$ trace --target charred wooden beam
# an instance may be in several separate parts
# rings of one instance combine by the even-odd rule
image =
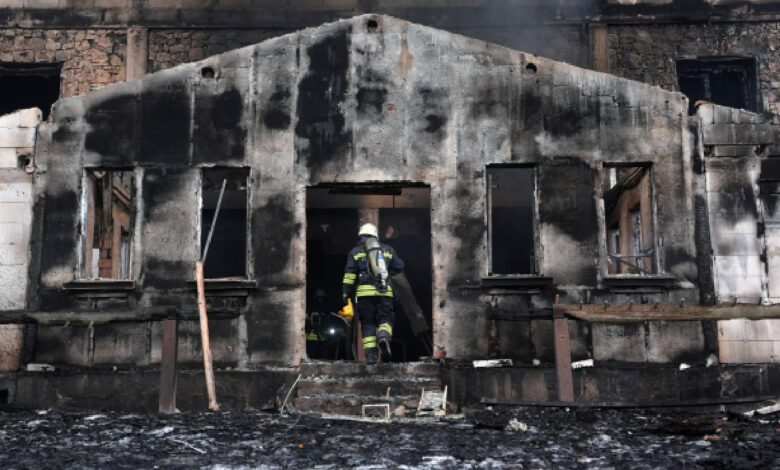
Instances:
[[[647,321],[684,321],[725,320],[741,318],[753,320],[780,318],[780,304],[766,306],[762,305],[730,303],[710,306],[702,305],[665,304],[648,304],[608,305],[588,304],[572,305],[556,304],[554,308],[561,309],[566,315],[590,322],[627,323]]]

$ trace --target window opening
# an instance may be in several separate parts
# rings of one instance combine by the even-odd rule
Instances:
[[[536,272],[536,262],[534,245],[535,183],[534,169],[525,167],[489,167],[487,171],[488,187],[488,246],[490,266],[490,274],[531,274]]]
[[[656,254],[654,240],[653,197],[649,166],[611,166],[604,168],[603,180],[604,184],[603,191],[607,249],[607,274],[655,274]]]
[[[697,60],[689,59],[677,60],[677,70],[679,90],[689,98],[689,114],[695,114],[695,104],[699,99],[721,105],[753,111],[757,111],[756,72],[755,58],[706,58]]]
[[[51,107],[60,97],[60,80],[61,64],[55,63],[29,64],[11,63],[1,63],[0,68],[0,116],[21,109],[36,107],[41,108],[43,121],[48,119]]]
[[[134,184],[135,178],[133,170],[118,170],[90,169],[85,171],[84,189],[85,217],[82,232],[83,244],[82,265],[80,270],[82,279],[129,279],[131,271],[131,260],[132,230],[134,215]]]
[[[210,245],[207,262],[204,266],[204,277],[212,279],[217,278],[247,278],[247,249],[248,179],[249,171],[245,168],[209,168],[202,170],[201,244],[201,250],[204,249],[215,211],[223,181],[226,181],[225,189],[219,214]]]

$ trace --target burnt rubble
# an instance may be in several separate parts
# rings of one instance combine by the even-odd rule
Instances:
[[[7,469],[38,468],[327,468],[409,468],[432,469],[463,468],[675,468],[777,468],[780,463],[780,448],[777,437],[780,415],[749,417],[739,414],[636,410],[543,408],[498,408],[470,412],[441,420],[378,422],[322,418],[315,415],[282,415],[257,412],[182,413],[173,415],[137,414],[61,409],[0,411],[0,467]]]

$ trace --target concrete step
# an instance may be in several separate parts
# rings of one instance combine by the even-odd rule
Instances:
[[[439,377],[439,365],[435,363],[422,362],[393,363],[370,365],[363,363],[347,361],[313,361],[300,364],[300,372],[303,377],[327,376],[334,377],[348,377],[353,376],[357,377],[374,376],[406,378],[411,377]]]
[[[415,414],[420,395],[398,395],[389,397],[383,396],[367,395],[323,394],[321,395],[306,397],[299,397],[294,400],[294,405],[297,410],[304,412],[311,412],[335,414],[362,415],[362,405],[373,404],[389,404],[391,413],[401,405],[405,406],[407,415]]]
[[[387,394],[388,388],[391,395],[408,395],[420,394],[422,388],[429,390],[438,390],[442,388],[441,382],[438,377],[408,377],[404,378],[377,376],[355,377],[342,377],[321,376],[317,377],[303,377],[298,384],[298,397],[328,394],[373,395],[379,396]]]

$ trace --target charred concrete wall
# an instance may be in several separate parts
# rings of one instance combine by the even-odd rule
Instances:
[[[23,310],[26,306],[27,281],[30,261],[30,242],[33,212],[34,161],[32,159],[35,143],[36,128],[41,119],[41,111],[34,108],[0,116],[0,310]],[[0,372],[17,370],[23,359],[23,351],[25,324],[0,324]]]
[[[703,153],[703,166],[709,215],[716,293],[724,303],[736,298],[743,302],[773,304],[779,301],[777,237],[778,217],[776,213],[777,181],[780,177],[780,153],[777,144],[778,128],[761,115],[710,104],[698,106],[697,114],[701,122]],[[780,320],[755,321],[736,319],[719,322],[718,331],[720,358],[722,362],[750,363],[777,362],[780,357]]]
[[[304,356],[305,268],[305,187],[322,183],[413,182],[431,186],[434,341],[455,358],[497,356],[552,361],[550,306],[556,293],[566,302],[695,302],[699,297],[694,224],[692,141],[688,134],[687,99],[679,94],[382,16],[362,16],[289,35],[58,102],[50,122],[41,126],[36,158],[46,178],[46,190],[36,197],[44,209],[39,244],[40,275],[33,278],[31,308],[50,313],[48,320],[78,317],[80,322],[39,328],[39,359],[77,364],[154,363],[159,358],[159,326],[143,319],[171,309],[187,316],[194,312],[193,266],[199,252],[199,189],[202,168],[214,166],[249,168],[249,241],[247,278],[231,296],[210,296],[214,337],[226,364],[295,363]],[[133,170],[137,185],[131,286],[112,296],[85,281],[72,288],[78,269],[84,168]],[[651,165],[655,199],[657,273],[648,277],[607,276],[605,264],[605,225],[600,175],[606,165]],[[534,168],[537,267],[530,277],[488,276],[486,231],[487,165],[518,165]],[[701,324],[656,324],[632,330],[624,347],[599,350],[600,359],[663,362],[704,353]],[[587,357],[611,342],[615,332],[572,322],[575,357]],[[100,313],[121,316],[129,322],[99,327]]]

